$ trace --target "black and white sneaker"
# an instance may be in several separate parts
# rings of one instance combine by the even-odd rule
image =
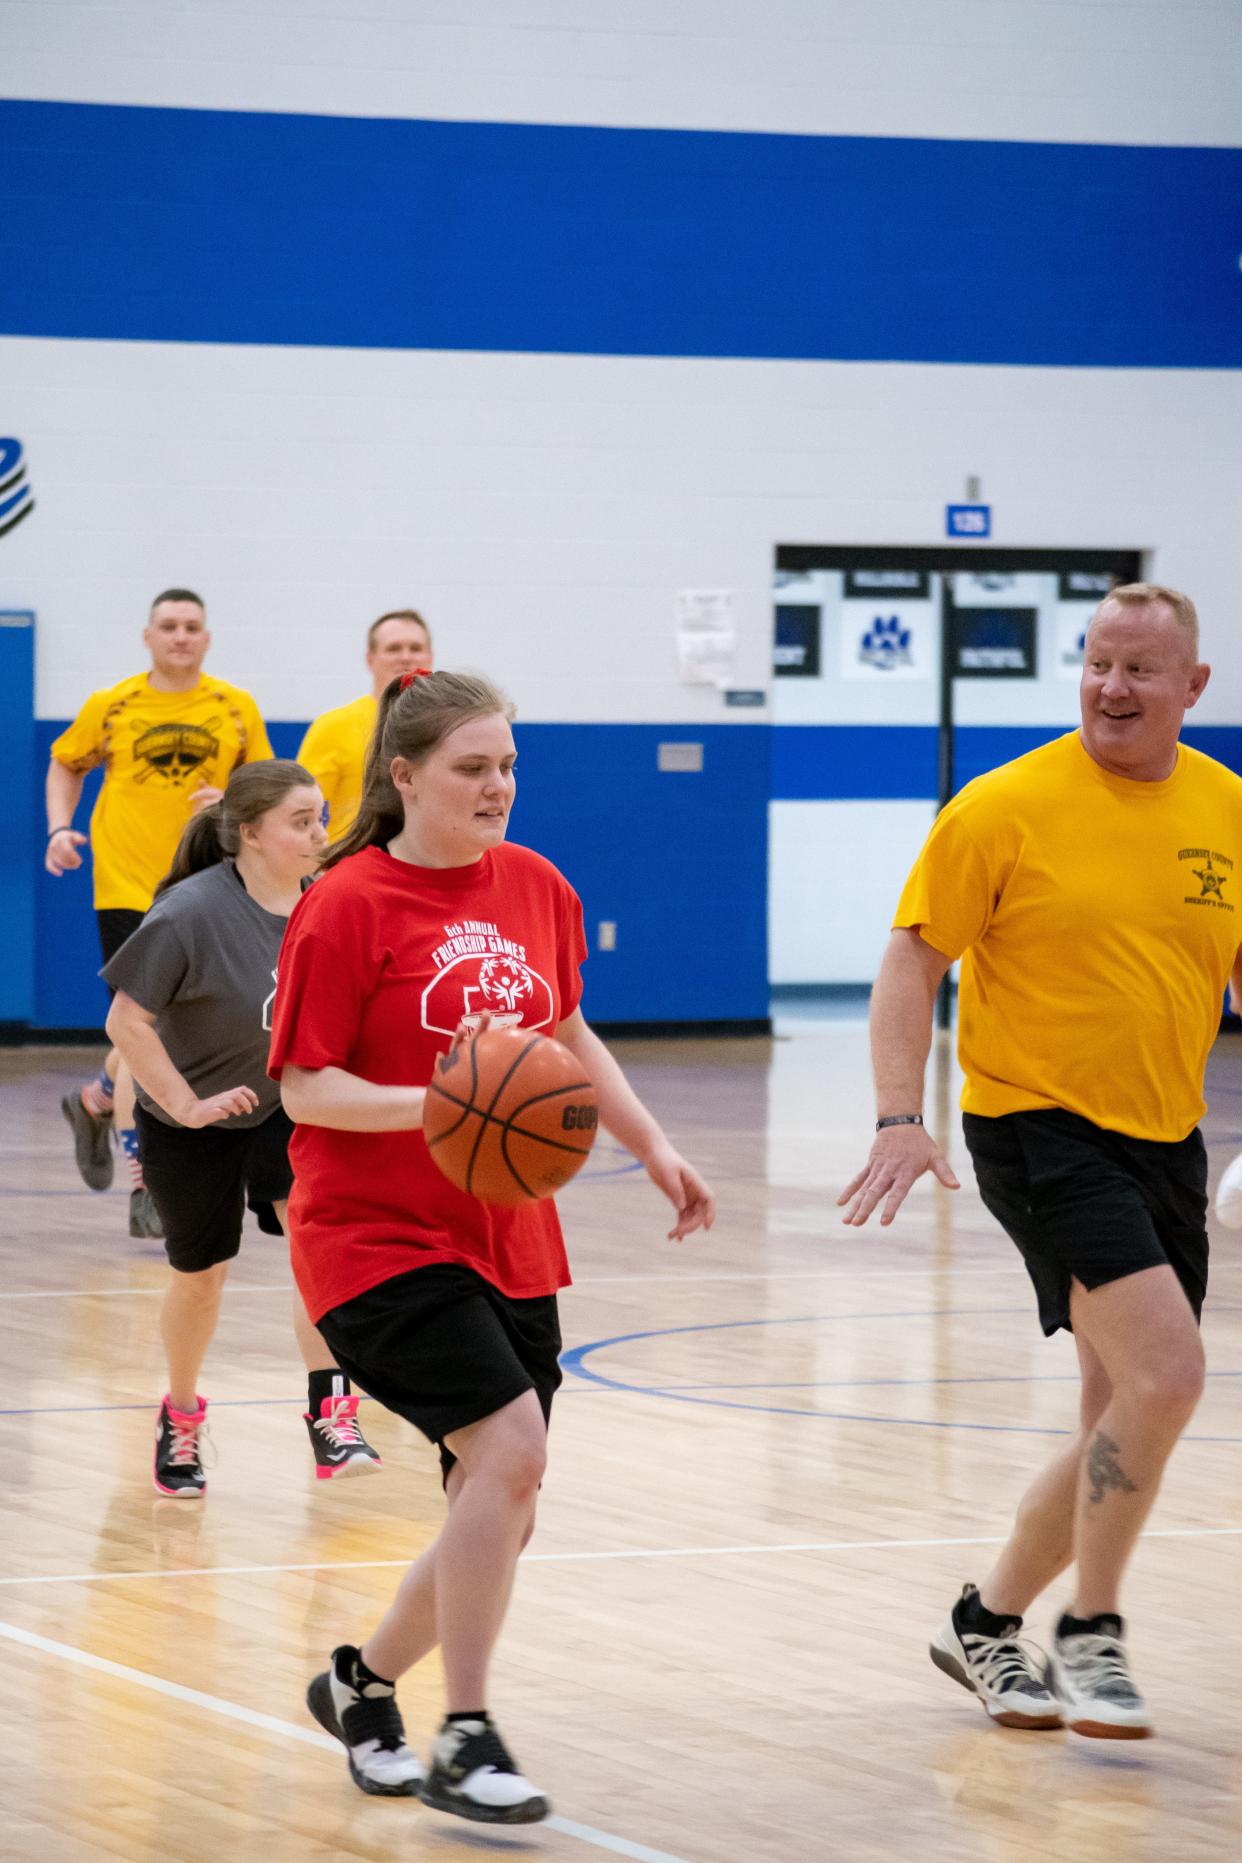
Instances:
[[[355,1476],[371,1472],[382,1466],[381,1456],[364,1438],[357,1420],[358,1396],[350,1394],[323,1398],[319,1418],[303,1412],[316,1462],[316,1477],[321,1480]]]
[[[434,1743],[431,1768],[418,1794],[425,1805],[473,1821],[500,1824],[522,1824],[543,1821],[550,1813],[549,1801],[521,1775],[489,1717],[445,1721]]]
[[[1059,1626],[1046,1667],[1047,1685],[1060,1702],[1066,1723],[1073,1732],[1089,1738],[1140,1739],[1150,1737],[1153,1730],[1147,1706],[1131,1679],[1123,1639],[1123,1619],[1112,1613],[1090,1619],[1090,1629],[1062,1636]]]
[[[930,1657],[935,1666],[977,1696],[992,1719],[1004,1726],[1032,1730],[1061,1728],[1063,1722],[1060,1704],[1046,1683],[1030,1653],[1018,1639],[1021,1619],[1015,1619],[1006,1624],[1002,1636],[988,1635],[969,1627],[968,1615],[979,1590],[968,1583],[944,1625],[930,1643]]]
[[[84,1105],[79,1089],[61,1099],[62,1112],[73,1134],[76,1165],[83,1180],[91,1190],[106,1191],[113,1183],[114,1165],[112,1146],[112,1116],[97,1117]]]
[[[425,1774],[420,1760],[406,1745],[403,1722],[392,1685],[375,1681],[359,1685],[355,1665],[359,1652],[354,1646],[343,1646],[333,1651],[330,1670],[315,1677],[307,1691],[307,1705],[317,1722],[346,1747],[351,1778],[364,1793],[381,1796],[416,1796]]]

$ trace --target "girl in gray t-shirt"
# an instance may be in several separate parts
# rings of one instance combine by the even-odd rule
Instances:
[[[172,1274],[160,1317],[169,1375],[157,1427],[154,1481],[162,1495],[195,1498],[205,1491],[201,1446],[207,1402],[198,1393],[198,1375],[216,1324],[228,1263],[238,1252],[247,1203],[265,1233],[282,1235],[292,1181],[287,1145],[292,1129],[266,1065],[279,950],[289,914],[316,869],[325,840],[322,795],[309,773],[296,762],[266,759],[236,769],[220,801],[192,818],[149,912],[101,973],[116,993],[106,1028],[137,1081],[140,1146],[147,1184],[161,1217]],[[358,1400],[294,1291],[294,1326],[309,1379],[308,1427],[319,1478],[366,1472],[380,1463],[356,1423]]]

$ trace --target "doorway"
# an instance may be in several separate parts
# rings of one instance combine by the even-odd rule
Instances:
[[[1084,627],[1108,589],[1142,576],[1140,552],[788,545],[777,549],[774,588],[773,775],[770,811],[769,900],[770,980],[778,1002],[821,996],[864,998],[876,971],[900,888],[939,806],[968,780],[1074,727]]]

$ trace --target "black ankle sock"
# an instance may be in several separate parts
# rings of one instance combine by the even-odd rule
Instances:
[[[446,1713],[444,1719],[444,1726],[451,1726],[457,1723],[467,1721],[477,1721],[488,1725],[490,1717],[486,1710],[482,1709],[475,1711],[459,1711]]]
[[[1117,1613],[1102,1613],[1090,1618],[1077,1618],[1067,1612],[1062,1614],[1056,1628],[1056,1635],[1059,1639],[1083,1634],[1110,1636],[1120,1638],[1123,1632],[1122,1618]]]
[[[326,1370],[308,1372],[308,1407],[311,1417],[316,1420],[320,1417],[323,1400],[351,1394],[351,1388],[348,1376],[338,1369],[334,1368]]]
[[[395,1682],[379,1676],[363,1661],[360,1652],[355,1651],[350,1662],[353,1684],[361,1693],[370,1685],[376,1685],[395,1692]]]
[[[989,1637],[1000,1637],[1014,1634],[1021,1628],[1022,1617],[1015,1614],[1006,1616],[993,1613],[984,1607],[979,1593],[974,1591],[960,1601],[954,1612],[961,1626],[970,1630]]]

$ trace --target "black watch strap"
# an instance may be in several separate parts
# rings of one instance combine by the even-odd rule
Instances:
[[[909,1125],[923,1126],[924,1122],[922,1114],[916,1113],[889,1116],[877,1119],[875,1129],[878,1132],[890,1127]]]

